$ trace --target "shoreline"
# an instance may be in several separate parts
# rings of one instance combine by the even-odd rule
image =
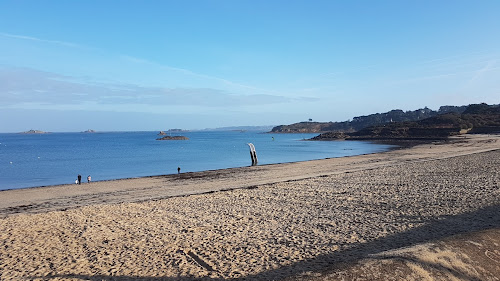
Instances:
[[[84,201],[97,196],[102,195],[101,203],[114,202],[140,202],[145,200],[158,199],[246,188],[262,184],[269,184],[336,174],[374,168],[385,165],[395,165],[402,162],[411,161],[423,161],[436,159],[433,147],[448,148],[440,153],[446,158],[491,150],[500,149],[500,135],[473,135],[465,137],[453,137],[445,142],[419,144],[411,143],[407,146],[402,145],[384,152],[343,157],[304,161],[241,167],[176,174],[161,175],[97,181],[91,183],[54,185],[16,189],[1,190],[0,217],[18,213],[34,213],[80,207],[90,202]],[[135,193],[138,197],[120,197],[121,193]],[[71,198],[78,197],[82,203],[71,202]],[[53,205],[51,200],[58,203]]]
[[[0,280],[152,280],[180,281],[267,280],[388,280],[392,278],[404,280],[495,280],[500,273],[497,259],[500,255],[500,170],[500,136],[476,136],[453,143],[418,145],[412,148],[358,156],[214,171],[188,178],[142,178],[84,185],[79,188],[44,188],[31,192],[3,192],[0,210]]]
[[[385,151],[381,152],[377,152],[355,155],[324,158],[300,161],[288,162],[273,163],[267,164],[260,164],[256,165],[262,167],[272,165],[279,165],[293,163],[297,163],[304,162],[338,158],[353,157],[362,155],[382,153],[394,150],[407,148],[412,147],[419,144],[424,144],[433,142],[430,139],[425,141],[419,142],[410,142],[410,143],[405,140],[375,140],[367,139],[365,140],[355,140],[365,142],[381,144],[392,145],[393,147],[389,148]],[[170,174],[149,175],[143,176],[118,178],[99,180],[92,181],[92,183],[107,182],[136,179],[145,178],[164,177],[175,176],[179,176],[175,172]],[[26,189],[47,188],[52,187],[78,185],[72,183],[70,184],[52,184],[14,188],[0,189],[0,193],[6,191],[19,190]],[[193,177],[199,177],[198,173],[199,174],[203,174],[207,172],[214,172],[223,170],[227,170],[244,168],[251,167],[251,165],[246,166],[241,166],[217,169],[212,169],[197,171],[181,173],[181,174],[186,175],[193,175]],[[87,184],[84,178],[82,178],[82,185]],[[302,141],[310,141],[310,139],[303,139]],[[327,140],[330,141],[338,141],[336,140]]]
[[[1,166],[0,177],[0,190],[6,190],[44,187],[60,185],[73,184],[78,174],[92,175],[94,182],[99,181],[177,174],[176,166],[182,166],[182,172],[197,172],[229,168],[250,166],[246,143],[250,141],[258,143],[257,150],[262,152],[261,164],[281,163],[319,159],[387,150],[388,146],[378,145],[371,142],[358,143],[330,144],[306,143],[299,141],[312,135],[276,137],[276,142],[271,142],[271,138],[255,133],[240,135],[232,135],[226,132],[220,135],[211,133],[206,134],[202,133],[185,144],[178,143],[162,144],[153,140],[151,134],[139,134],[135,136],[125,137],[123,147],[128,151],[122,151],[114,144],[119,136],[112,134],[102,137],[79,138],[77,133],[71,133],[72,137],[58,137],[53,139],[58,143],[57,149],[50,145],[51,141],[47,139],[41,142],[27,137],[26,141],[32,142],[34,150],[24,154],[15,150],[23,148],[14,145],[15,139],[6,139],[3,143],[12,147],[3,151],[4,161]],[[207,140],[224,136],[224,141],[214,143],[214,149],[206,149],[202,148]],[[136,138],[145,143],[140,150],[134,150],[134,145]],[[67,155],[73,149],[69,149],[73,142],[77,149],[73,154]],[[356,146],[357,149],[341,149],[345,146]],[[102,155],[113,155],[103,159]],[[282,153],[282,149],[286,149],[288,153]],[[123,163],[116,162],[123,158]],[[138,167],[135,163],[142,163]]]

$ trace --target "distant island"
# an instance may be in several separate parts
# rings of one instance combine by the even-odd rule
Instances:
[[[165,136],[161,138],[157,138],[156,140],[188,140],[190,139],[184,136]]]
[[[49,132],[46,132],[38,130],[32,130],[34,129],[27,131],[19,133],[22,134],[46,134]]]
[[[94,133],[97,131],[90,129],[87,130],[82,132],[83,133]]]

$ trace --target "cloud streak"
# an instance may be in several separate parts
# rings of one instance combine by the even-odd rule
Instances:
[[[139,65],[144,65],[172,73],[176,73],[190,77],[194,77],[199,80],[208,81],[212,81],[206,84],[215,84],[224,85],[226,89],[233,89],[230,91],[244,91],[248,92],[251,91],[275,95],[279,94],[277,92],[270,90],[256,87],[236,82],[223,78],[200,73],[187,69],[166,65],[145,59],[127,55],[121,55],[114,53],[116,54],[110,54],[109,56],[119,60]],[[21,40],[39,42],[58,45],[58,46],[69,47],[75,49],[91,50],[93,51],[106,52],[103,50],[93,48],[70,42],[55,40],[44,39],[36,37],[23,35],[0,32],[0,36]]]
[[[181,73],[187,75],[208,80],[212,80],[238,89],[252,90],[252,91],[276,94],[276,92],[269,90],[256,87],[240,83],[235,82],[222,78],[214,76],[199,73],[186,69],[169,66],[150,61],[140,58],[130,56],[126,55],[122,55],[121,58],[133,63],[140,64],[144,64],[153,66],[169,71],[173,71]]]
[[[130,84],[114,84],[81,82],[72,77],[25,68],[0,68],[0,106],[10,106],[26,104],[54,105],[89,104],[107,105],[111,108],[116,105],[127,106],[143,105],[160,106],[193,106],[209,108],[230,107],[240,107],[287,103],[293,101],[289,98],[277,95],[261,94],[241,95],[221,90],[209,88],[180,88],[146,87]]]
[[[88,48],[78,44],[69,42],[54,40],[41,39],[36,37],[20,35],[17,35],[8,33],[0,32],[0,36],[2,36],[17,39],[27,40],[41,42],[46,43],[55,44],[68,47],[77,48],[82,48],[88,49]]]
[[[498,67],[494,68],[493,65],[496,64],[497,60],[491,60],[482,68],[476,71],[474,75],[469,82],[470,83],[472,83],[477,80],[486,73],[492,70],[498,69]]]

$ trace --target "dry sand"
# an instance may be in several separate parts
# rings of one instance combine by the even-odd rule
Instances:
[[[500,179],[500,136],[471,136],[452,143],[422,145],[407,149],[377,154],[285,164],[251,167],[178,175],[91,183],[79,186],[73,185],[6,191],[0,192],[0,261],[0,280],[244,280],[500,280]]]

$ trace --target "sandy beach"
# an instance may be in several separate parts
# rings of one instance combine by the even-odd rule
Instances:
[[[472,135],[444,143],[438,142],[376,154],[173,175],[3,191],[0,192],[0,280],[300,280],[500,280],[500,135]]]

